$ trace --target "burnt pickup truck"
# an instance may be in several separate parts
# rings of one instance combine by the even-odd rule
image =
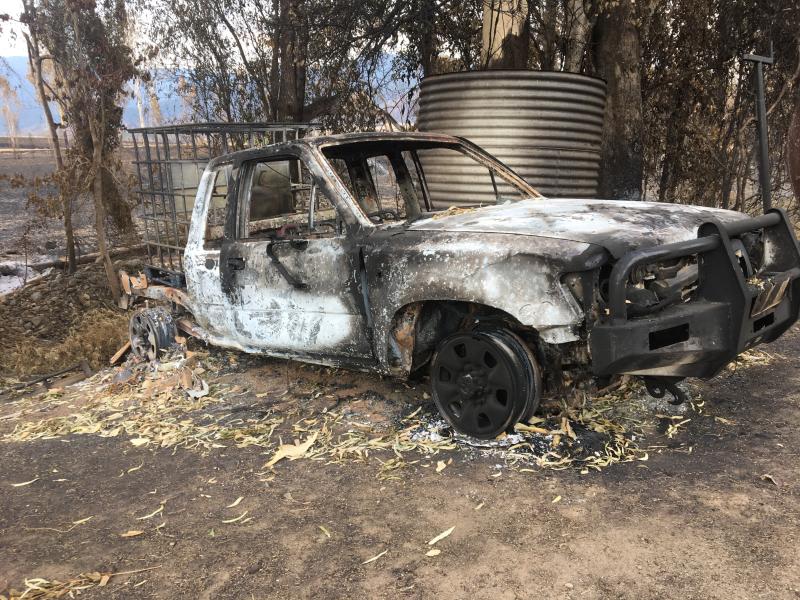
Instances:
[[[187,233],[182,273],[152,266],[139,276],[120,274],[128,303],[148,300],[131,318],[130,333],[133,353],[151,359],[173,343],[179,329],[211,344],[255,353],[406,378],[428,373],[436,406],[458,432],[490,439],[534,414],[543,393],[558,393],[567,386],[601,384],[620,374],[641,375],[652,395],[682,397],[676,383],[686,377],[710,378],[747,348],[776,339],[797,320],[800,309],[800,249],[787,217],[779,208],[759,216],[695,206],[598,200],[547,199],[495,158],[465,139],[436,134],[368,133],[302,139],[224,155],[211,161],[199,181]],[[475,173],[476,163],[485,180],[469,182],[493,191],[492,205],[465,206],[458,173]]]

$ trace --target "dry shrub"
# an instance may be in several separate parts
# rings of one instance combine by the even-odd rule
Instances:
[[[18,342],[4,353],[0,361],[0,370],[14,373],[18,376],[53,372],[79,363],[82,359],[86,359],[92,368],[96,369],[108,364],[109,359],[128,338],[128,314],[108,308],[95,308],[84,313],[77,323],[71,327],[62,341],[50,344],[25,342]]]

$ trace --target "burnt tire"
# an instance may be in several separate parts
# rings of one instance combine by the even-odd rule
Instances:
[[[177,330],[174,319],[169,310],[163,307],[141,309],[133,314],[130,321],[129,330],[131,350],[136,357],[151,361],[157,358],[174,343]]]
[[[491,439],[511,428],[518,420],[530,418],[538,407],[541,391],[541,372],[533,354],[518,336],[503,328],[493,328],[454,333],[444,339],[438,346],[431,362],[431,378],[432,396],[441,414],[458,432],[481,439]]]

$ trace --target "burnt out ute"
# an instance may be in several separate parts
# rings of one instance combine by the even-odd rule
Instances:
[[[198,185],[180,273],[150,266],[142,276],[121,275],[128,301],[146,297],[157,302],[133,314],[130,329],[133,352],[151,359],[172,343],[179,328],[211,344],[250,352],[406,378],[427,372],[436,406],[458,432],[489,439],[532,416],[543,393],[556,393],[570,385],[602,384],[620,373],[643,377],[652,395],[682,397],[675,383],[686,377],[710,378],[745,349],[776,339],[797,320],[800,309],[800,250],[786,215],[777,208],[755,218],[731,211],[684,205],[597,200],[546,199],[497,159],[466,140],[438,134],[374,133],[310,138],[225,155],[210,161]],[[493,193],[493,205],[463,206],[477,183]],[[474,176],[476,162],[486,179],[459,189],[459,163]]]

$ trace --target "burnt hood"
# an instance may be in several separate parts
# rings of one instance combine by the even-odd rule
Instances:
[[[687,205],[647,202],[575,199],[551,199],[537,198],[500,205],[461,209],[457,208],[414,221],[409,226],[409,230],[484,233],[537,236],[595,244],[604,247],[616,258],[634,249],[697,238],[698,227],[703,223],[715,219],[725,224],[749,217],[744,214],[733,211]]]

